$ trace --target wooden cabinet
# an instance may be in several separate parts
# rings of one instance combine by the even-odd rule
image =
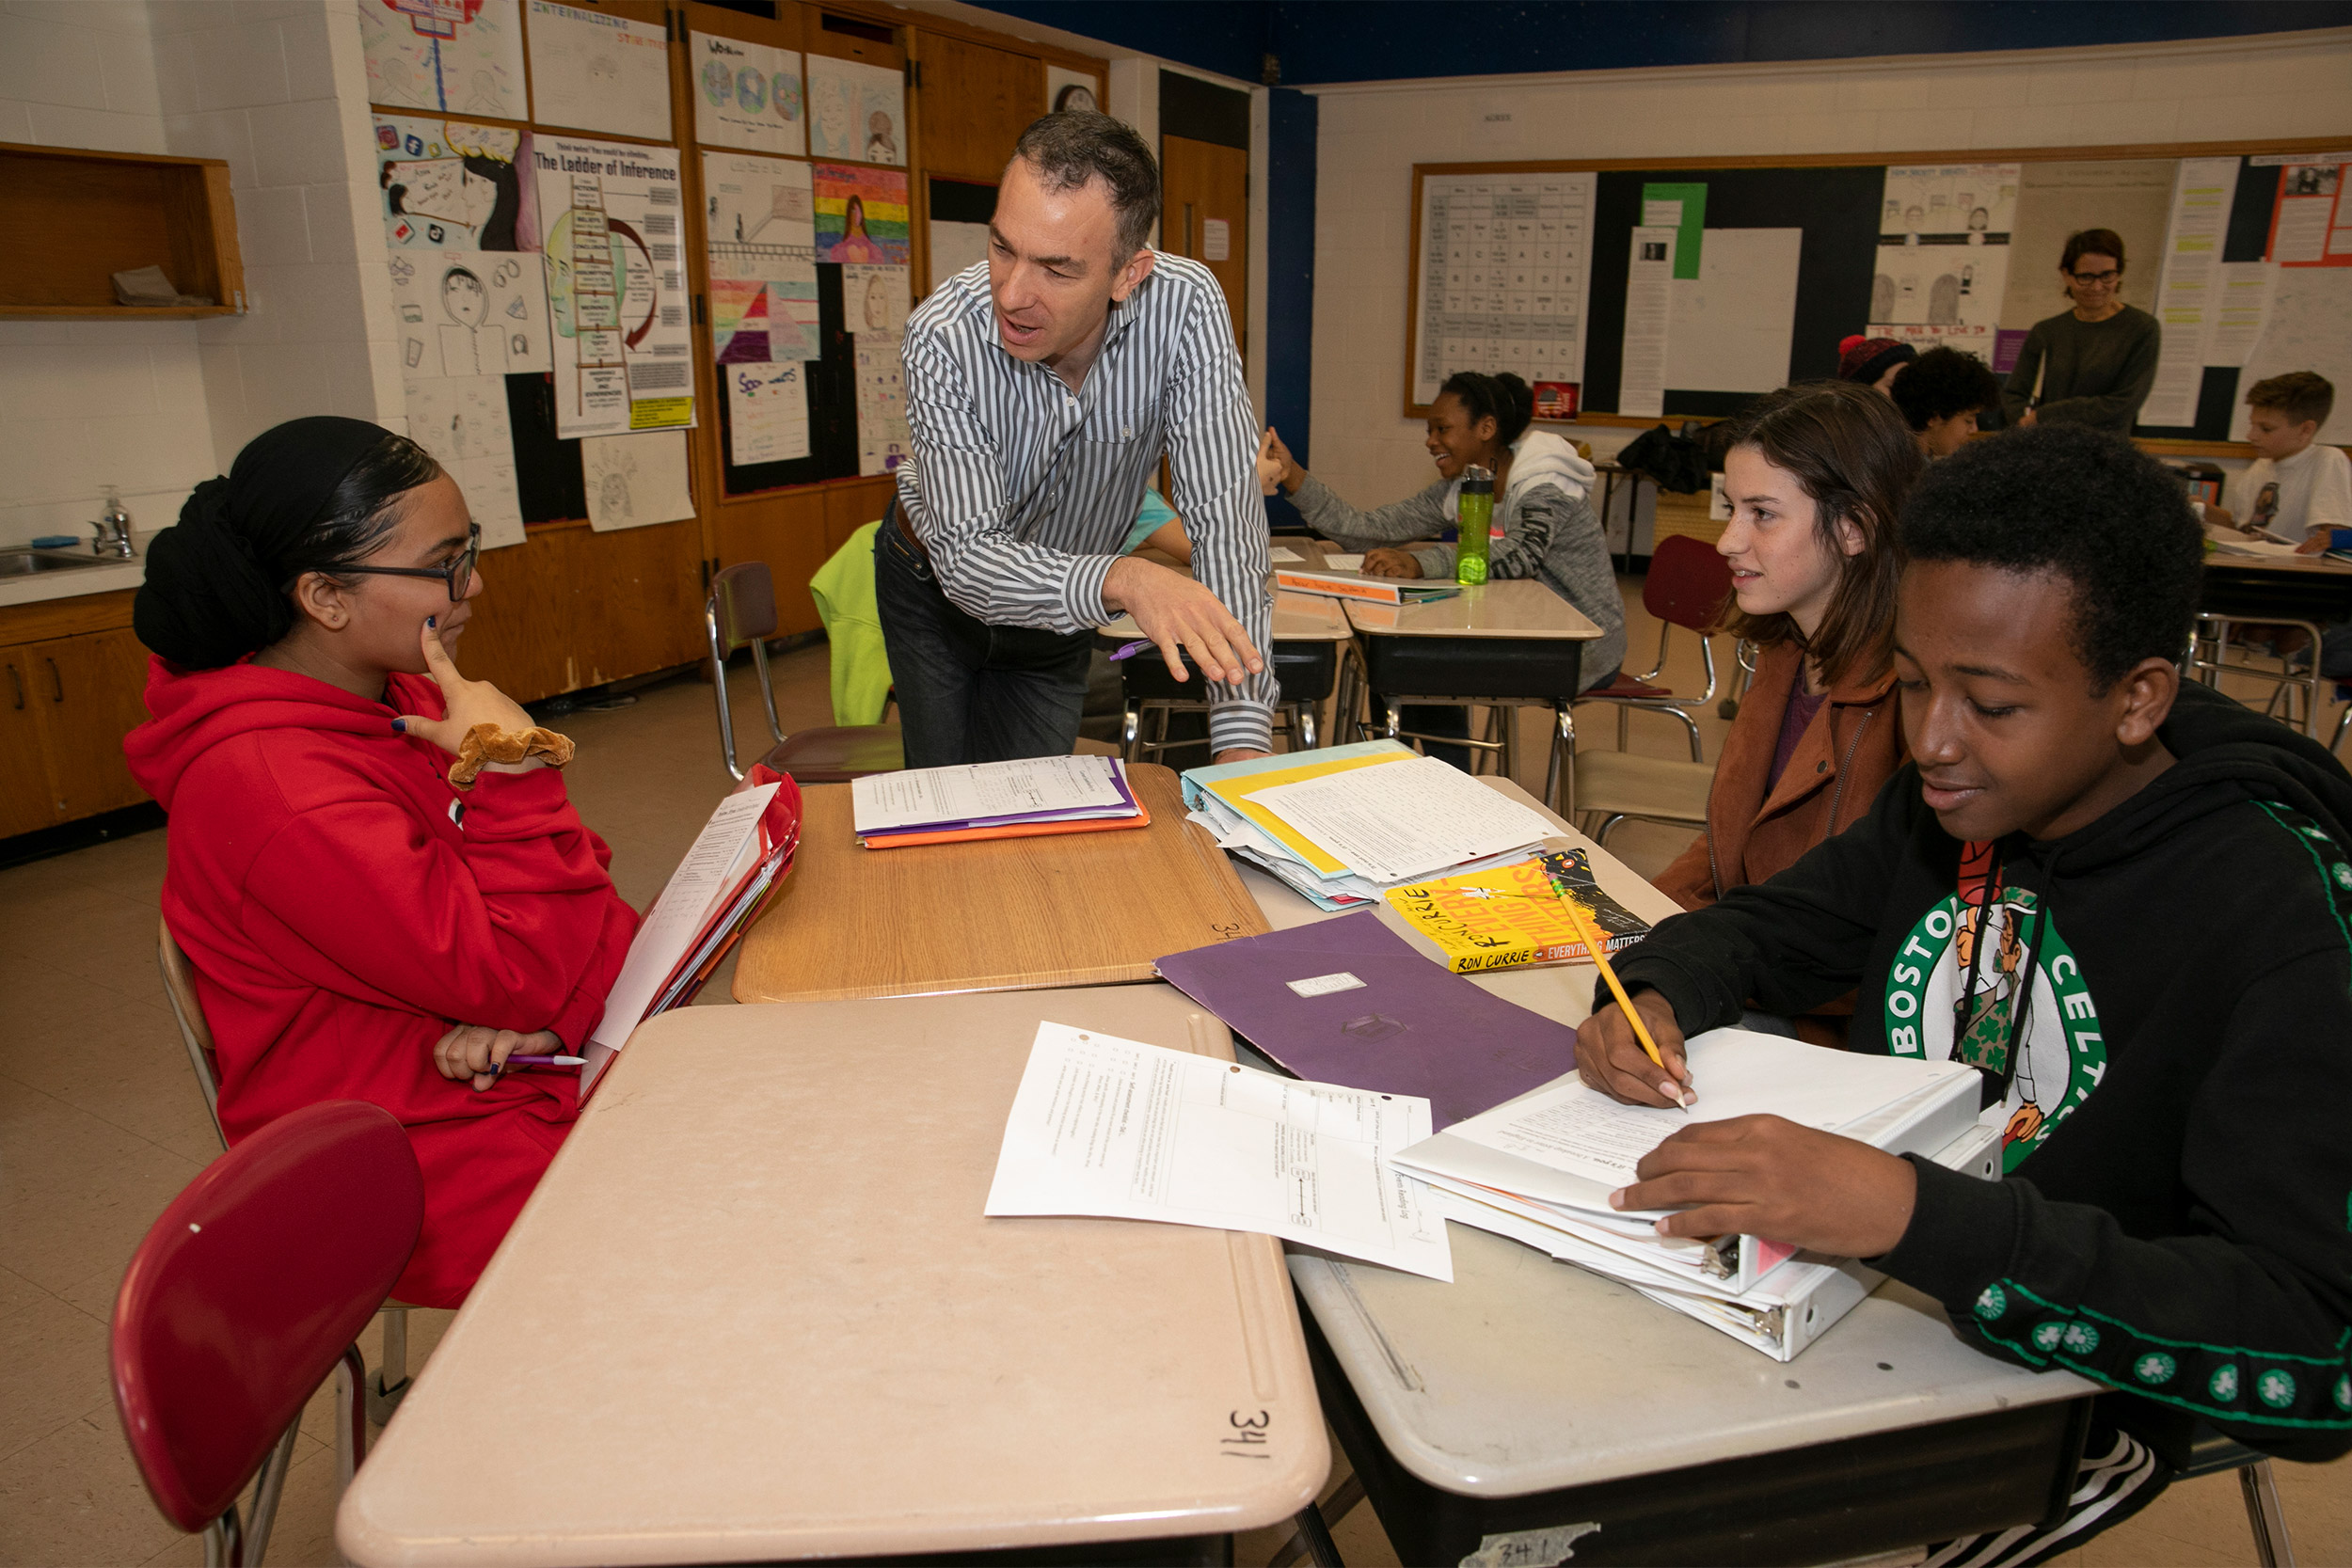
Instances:
[[[0,838],[138,804],[147,798],[132,778],[121,749],[124,736],[148,717],[144,705],[148,656],[129,627],[130,592],[58,599],[0,610]]]
[[[183,318],[239,314],[245,310],[244,281],[227,162],[217,160],[0,144],[0,231],[9,235],[10,265],[0,269],[0,317]],[[214,299],[210,306],[126,307],[116,302],[111,274],[159,264],[178,292]]]
[[[921,77],[914,99],[922,150],[923,174],[963,178],[993,184],[999,178],[1023,131],[1045,112],[1045,67],[1041,59],[926,30],[917,33]]]

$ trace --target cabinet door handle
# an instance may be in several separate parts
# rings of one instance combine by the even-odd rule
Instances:
[[[26,693],[24,681],[22,673],[12,661],[8,667],[14,696],[14,708],[20,712],[26,707]]]
[[[44,661],[49,667],[53,679],[54,693],[53,702],[61,704],[65,699],[61,674],[54,657],[44,656]]]

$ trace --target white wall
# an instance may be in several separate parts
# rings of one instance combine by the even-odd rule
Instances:
[[[195,324],[187,322],[0,321],[0,546],[66,532],[87,539],[101,483],[118,484],[139,527],[169,521],[192,483],[215,471]],[[0,10],[0,141],[144,152],[167,151],[146,8],[133,0],[9,0]]]
[[[353,0],[151,0],[150,12],[167,139],[171,152],[229,162],[250,309],[245,317],[207,319],[197,327],[214,448],[224,468],[249,437],[283,420],[328,412],[406,429],[385,240],[376,201],[364,63]]]
[[[289,417],[328,411],[405,428],[384,240],[375,213],[364,71],[352,0],[8,0],[0,9],[0,140],[228,159],[250,313],[199,321],[0,321],[0,545],[62,532],[87,536],[101,484],[117,484],[141,531],[169,524],[192,485],[226,467],[249,436]]]
[[[1315,472],[1360,505],[1382,502],[1422,487],[1431,476],[1419,422],[1402,418],[1412,165],[1419,163],[1632,157],[1682,161],[1712,155],[1870,152],[2352,135],[2352,28],[2167,45],[1794,64],[1558,73],[1316,88],[1320,102],[1311,447]],[[1638,432],[1589,425],[1571,430],[1605,455]]]

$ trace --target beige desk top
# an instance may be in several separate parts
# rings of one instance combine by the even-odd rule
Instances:
[[[1464,588],[1454,596],[1413,605],[1392,606],[1344,600],[1344,611],[1356,631],[1369,635],[1390,635],[1588,640],[1601,637],[1600,628],[1565,598],[1535,579],[1508,579]]]
[[[1283,1520],[1314,1498],[1329,1468],[1326,1436],[1279,1247],[1272,1239],[1196,1227],[1082,1218],[988,1219],[981,1212],[1015,1089],[1041,1019],[1231,1058],[1230,1036],[1171,988],[1156,984],[1079,990],[676,1010],[644,1026],[613,1068],[340,1507],[337,1544],[365,1568],[676,1562],[946,1551],[1232,1531]],[[1238,1445],[1239,1423],[1263,1421],[1263,1446]]]

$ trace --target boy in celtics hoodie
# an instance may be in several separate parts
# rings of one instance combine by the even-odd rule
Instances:
[[[1776,877],[1665,923],[1617,966],[1665,1060],[1650,1064],[1616,1006],[1600,1007],[1579,1033],[1584,1080],[1631,1103],[1702,1102],[1680,1049],[1684,1035],[1738,1022],[1744,1006],[1796,1015],[1859,987],[1849,1049],[1968,1061],[2003,1114],[2006,1180],[1990,1183],[1770,1117],[1692,1124],[1645,1157],[1620,1207],[1679,1209],[1658,1226],[1672,1236],[1745,1233],[1855,1258],[1941,1300],[1962,1336],[1987,1354],[2036,1368],[2062,1367],[2106,1385],[2074,1502],[2062,1524],[1950,1546],[1931,1561],[2016,1564],[2068,1548],[2146,1504],[2179,1465],[2197,1419],[2285,1459],[2326,1460],[2352,1450],[2352,779],[2323,747],[2177,674],[2200,592],[2203,542],[2176,479],[2119,437],[2057,425],[1976,443],[1928,471],[1905,506],[1895,662],[1911,762],[1885,785],[1867,817]]]

